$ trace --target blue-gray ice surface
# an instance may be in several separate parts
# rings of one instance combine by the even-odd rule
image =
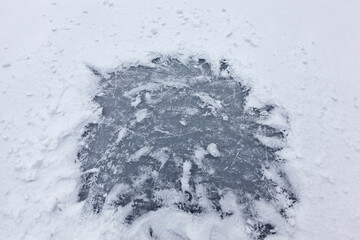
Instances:
[[[276,233],[274,226],[257,220],[257,213],[253,206],[253,201],[262,200],[272,202],[276,210],[283,218],[287,218],[286,211],[296,200],[284,173],[281,168],[283,160],[277,157],[276,152],[281,149],[266,146],[260,142],[256,136],[262,136],[283,140],[286,133],[258,123],[275,108],[267,105],[260,109],[244,109],[249,89],[231,76],[226,61],[221,61],[219,71],[213,71],[210,64],[203,59],[189,59],[185,64],[173,58],[155,58],[149,66],[135,65],[121,68],[104,76],[93,70],[101,79],[101,89],[94,100],[102,109],[101,121],[87,125],[83,136],[84,144],[78,155],[83,171],[82,187],[79,195],[80,201],[86,200],[94,212],[100,213],[105,203],[117,207],[131,206],[131,211],[125,221],[131,224],[137,217],[164,207],[177,208],[190,214],[199,214],[212,211],[217,212],[222,219],[233,214],[222,206],[222,198],[229,192],[236,196],[239,207],[250,220],[253,238],[262,239],[267,235]],[[281,183],[264,176],[264,172],[270,168],[274,170]],[[287,204],[278,201],[279,194],[288,199]],[[111,200],[106,198],[111,195]]]

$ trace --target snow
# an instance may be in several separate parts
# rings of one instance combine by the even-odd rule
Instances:
[[[195,93],[197,94],[193,94],[201,99],[200,100],[204,103],[199,107],[206,107],[210,109],[213,115],[216,115],[216,110],[220,109],[222,107],[221,102],[220,100],[215,99],[207,94],[208,93]]]
[[[198,109],[194,108],[186,108],[185,111],[186,114],[193,115],[197,114],[199,111]]]
[[[220,153],[218,149],[216,144],[214,143],[210,143],[207,147],[207,152],[213,156],[214,157],[219,157],[220,155]]]
[[[145,146],[141,148],[134,153],[130,156],[128,161],[139,161],[139,160],[142,156],[146,156],[151,152],[152,148],[151,146]]]
[[[272,137],[268,137],[257,134],[255,136],[260,142],[266,146],[277,149],[278,147],[278,149],[286,147],[286,143],[281,139],[276,138]]]
[[[137,96],[133,102],[131,102],[131,106],[136,107],[141,103],[141,99],[140,96]]]
[[[222,107],[221,105],[221,101],[215,99],[208,95],[209,94],[203,93],[196,93],[198,94],[194,94],[198,97],[206,104],[209,105],[214,108],[217,109]]]
[[[85,175],[91,173],[98,173],[99,171],[99,169],[95,168],[91,168],[93,169],[90,169],[81,173],[81,175]]]
[[[194,156],[196,160],[198,165],[202,166],[202,162],[204,158],[208,153],[208,151],[203,148],[199,146],[196,146],[194,152]]]
[[[136,122],[140,122],[144,120],[144,119],[148,117],[148,113],[147,109],[142,109],[138,110],[135,114],[136,120]]]
[[[283,131],[289,130],[289,120],[285,110],[280,108],[275,108],[277,109],[272,110],[270,115],[268,116],[266,116],[266,118],[260,121],[259,122],[259,123],[270,126],[276,129]]]
[[[181,180],[181,186],[183,190],[184,191],[188,191],[190,190],[189,183],[190,172],[192,165],[190,161],[185,161],[183,165],[183,172]]]
[[[307,0],[297,2],[276,0],[271,2],[257,1],[207,1],[180,1],[175,4],[165,1],[148,1],[140,0],[129,2],[91,1],[0,1],[0,165],[0,239],[146,239],[150,222],[155,232],[167,239],[176,238],[170,229],[176,228],[193,239],[246,239],[246,225],[238,213],[222,221],[216,216],[195,217],[172,209],[156,211],[141,219],[131,229],[119,224],[125,208],[115,213],[109,211],[100,216],[87,213],[83,202],[76,202],[80,184],[80,167],[75,160],[83,127],[99,119],[91,100],[97,90],[97,79],[86,66],[96,66],[102,74],[125,63],[147,62],[157,54],[172,55],[185,58],[194,55],[212,60],[215,67],[219,59],[226,58],[235,72],[251,89],[247,107],[275,103],[288,114],[274,112],[273,127],[287,130],[287,148],[281,151],[280,156],[287,160],[286,170],[300,200],[294,207],[295,222],[291,230],[285,229],[266,239],[357,239],[359,235],[360,215],[360,191],[358,185],[360,181],[360,130],[358,122],[360,115],[359,81],[360,49],[359,2],[354,0],[345,1]],[[273,214],[264,202],[257,206],[272,219]],[[128,94],[136,106],[138,90]],[[145,109],[141,109],[137,121],[143,121]],[[138,86],[150,91],[157,86]],[[212,100],[214,109],[222,105]],[[201,160],[202,150],[195,155]]]
[[[118,135],[118,136],[115,142],[117,143],[115,144],[119,144],[124,138],[127,134],[128,130],[126,127],[123,127],[119,130]]]
[[[142,85],[141,85],[134,88],[124,94],[124,95],[128,97],[128,96],[132,96],[141,92],[145,90],[150,91],[152,91],[160,88],[161,86],[160,84],[154,83],[150,83]],[[139,101],[137,99],[137,97],[135,101]]]
[[[151,157],[156,159],[157,160],[161,163],[161,167],[159,168],[162,168],[169,158],[169,154],[168,153],[169,149],[165,148],[164,148],[160,149],[161,150],[151,152],[150,155]]]

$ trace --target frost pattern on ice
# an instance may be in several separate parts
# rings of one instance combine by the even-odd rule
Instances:
[[[244,106],[249,89],[231,76],[227,62],[221,60],[219,74],[212,70],[210,64],[203,59],[189,59],[186,64],[172,58],[157,58],[148,66],[137,65],[122,68],[101,78],[101,92],[93,99],[102,109],[101,122],[88,125],[83,135],[84,145],[77,155],[82,166],[83,174],[82,187],[79,196],[80,201],[86,200],[89,206],[96,212],[101,212],[105,203],[115,208],[129,206],[131,210],[124,221],[131,223],[139,216],[164,207],[180,209],[191,214],[198,214],[214,211],[222,218],[233,215],[233,210],[227,207],[223,197],[229,193],[234,195],[249,227],[249,234],[258,239],[277,232],[273,224],[261,221],[261,212],[256,212],[254,201],[268,201],[284,219],[288,218],[287,211],[296,200],[284,173],[281,169],[282,160],[277,157],[276,153],[283,145],[275,144],[271,141],[284,143],[284,132],[260,123],[274,110],[274,106],[265,106],[260,109],[245,110]],[[114,199],[113,192],[121,186]],[[111,195],[111,202],[106,198]]]

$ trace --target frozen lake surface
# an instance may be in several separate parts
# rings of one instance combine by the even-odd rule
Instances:
[[[286,210],[297,200],[291,191],[291,187],[281,166],[284,160],[277,157],[276,152],[282,148],[286,132],[260,123],[269,116],[275,108],[269,105],[259,108],[245,109],[246,98],[250,89],[242,85],[239,80],[230,75],[229,67],[226,61],[220,61],[220,70],[213,70],[205,59],[190,59],[185,64],[173,58],[155,58],[149,66],[136,65],[123,68],[102,76],[93,68],[94,73],[99,75],[101,88],[94,100],[102,109],[100,123],[90,123],[83,134],[84,144],[78,156],[83,172],[83,182],[79,197],[80,202],[86,200],[88,205],[98,214],[105,207],[132,207],[124,221],[130,224],[142,215],[165,207],[178,209],[193,214],[215,211],[222,219],[231,216],[236,209],[227,206],[228,198],[232,195],[236,200],[237,206],[243,213],[251,230],[250,234],[256,239],[262,239],[269,234],[276,234],[276,228],[269,223],[260,221],[258,217],[261,213],[257,212],[253,205],[254,201],[261,200],[272,202],[273,207],[283,218],[287,218]],[[266,172],[272,172],[275,176],[267,177]],[[151,236],[156,235],[150,227],[149,231]]]
[[[280,1],[198,1],[186,0],[176,1],[156,0],[117,1],[55,0],[51,1],[0,1],[0,10],[0,115],[0,239],[23,240],[28,239],[51,240],[147,240],[151,239],[232,240],[326,240],[330,239],[353,240],[359,238],[360,214],[360,128],[358,122],[360,118],[360,25],[360,1],[330,1],[326,0]]]

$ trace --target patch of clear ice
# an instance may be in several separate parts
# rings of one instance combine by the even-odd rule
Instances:
[[[258,207],[260,202],[270,203],[272,210],[285,222],[290,218],[288,211],[296,200],[281,165],[283,160],[278,158],[276,152],[284,147],[285,130],[270,125],[271,112],[279,113],[274,106],[245,109],[245,103],[249,90],[232,77],[225,61],[220,61],[220,74],[215,74],[209,63],[202,59],[190,59],[186,64],[172,58],[158,58],[153,60],[151,67],[139,65],[124,67],[113,73],[109,73],[100,80],[101,90],[94,100],[102,110],[101,122],[89,124],[83,134],[84,146],[77,155],[83,169],[83,177],[79,200],[84,201],[96,212],[101,212],[103,208],[123,208],[131,209],[124,221],[131,224],[145,214],[163,209],[177,209],[189,214],[204,214],[217,213],[220,218],[225,219],[240,211],[247,225],[248,233],[255,239],[262,239],[277,231],[277,224],[264,217]],[[212,237],[223,235],[220,229],[213,229]],[[161,234],[149,226],[149,234],[155,236]]]

